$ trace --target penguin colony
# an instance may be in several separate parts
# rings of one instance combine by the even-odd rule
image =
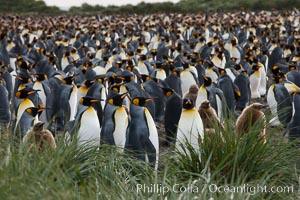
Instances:
[[[224,130],[223,121],[230,116],[237,117],[239,112],[243,111],[236,122],[237,134],[246,134],[249,124],[262,119],[266,124],[261,104],[250,105],[250,100],[256,102],[266,98],[273,117],[270,122],[274,126],[282,126],[288,129],[290,140],[300,137],[299,126],[300,100],[299,96],[300,34],[299,11],[295,10],[289,12],[267,11],[252,13],[242,11],[210,15],[206,14],[168,14],[113,16],[96,15],[91,17],[79,16],[14,16],[8,15],[0,17],[0,122],[3,127],[12,127],[12,133],[26,142],[33,133],[49,129],[54,137],[59,137],[62,133],[66,142],[76,142],[81,145],[85,144],[94,145],[108,144],[117,146],[121,152],[131,152],[138,158],[151,163],[156,170],[158,165],[159,139],[156,122],[164,123],[165,131],[160,137],[166,137],[166,144],[181,148],[183,143],[187,142],[198,151],[207,131],[213,135],[215,125]],[[260,133],[265,143],[265,129]],[[49,146],[56,148],[52,141]],[[267,84],[271,78],[273,83]]]

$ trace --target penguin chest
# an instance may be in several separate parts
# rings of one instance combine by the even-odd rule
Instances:
[[[200,108],[198,107],[200,106],[202,101],[207,100],[208,98],[207,90],[206,90],[205,86],[202,85],[199,89],[199,90],[196,102],[196,108]]]
[[[63,71],[69,63],[67,57],[63,57],[61,61],[61,65]]]
[[[162,69],[158,70],[156,73],[156,77],[155,75],[156,78],[161,80],[165,80],[166,76],[166,74],[164,70]]]
[[[249,78],[250,82],[251,96],[251,98],[260,98],[260,94],[259,91],[260,85],[261,75],[259,71],[255,71]]]
[[[128,126],[128,115],[124,107],[121,107],[117,108],[114,114],[114,117],[115,129],[113,134],[115,145],[119,147],[124,148],[126,140],[126,133]]]
[[[218,77],[218,76],[216,72],[214,71],[212,70],[214,69],[208,68],[205,70],[205,74],[206,76],[211,78],[213,83],[214,81],[216,84]]]
[[[182,93],[185,94],[189,89],[191,85],[196,84],[196,82],[193,75],[192,74],[192,73],[187,70],[183,70],[185,71],[182,71],[180,75],[181,83]]]
[[[261,75],[260,78],[260,82],[259,91],[261,96],[264,96],[266,93],[267,82],[266,71],[264,66],[261,66],[259,70]]]
[[[267,102],[269,106],[273,117],[270,121],[270,124],[273,126],[277,126],[281,125],[281,124],[278,117],[277,110],[277,105],[278,105],[276,100],[275,97],[274,88],[275,88],[274,84],[272,85],[271,85],[268,91],[267,96]]]
[[[140,71],[141,74],[149,75],[149,72],[147,67],[144,62],[140,61],[138,63],[138,67]]]
[[[33,89],[38,90],[41,90],[39,91],[38,91],[38,95],[41,100],[41,101],[45,107],[46,105],[46,96],[43,86],[41,82],[37,81],[33,86]]]
[[[74,120],[77,110],[77,101],[78,103],[77,95],[77,91],[78,91],[76,86],[74,85],[70,94],[69,100],[70,112],[71,110],[70,116],[70,120]]]
[[[178,126],[176,144],[177,148],[178,147],[182,144],[186,143],[187,142],[191,145],[196,149],[200,149],[199,148],[198,140],[200,136],[203,142],[204,135],[203,128],[203,123],[201,118],[197,110],[195,109],[190,109],[188,110],[184,110],[181,115]]]
[[[94,145],[99,145],[100,143],[100,126],[97,114],[93,107],[88,107],[83,113],[81,118],[80,121],[80,127],[78,131],[78,140],[79,144],[83,144],[86,143]]]

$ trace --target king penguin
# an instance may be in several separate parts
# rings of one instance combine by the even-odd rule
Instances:
[[[14,134],[16,134],[17,128],[22,117],[27,108],[34,107],[36,107],[33,102],[29,97],[29,96],[38,92],[38,91],[33,89],[29,87],[27,87],[17,92],[16,95],[17,98],[22,99],[18,105],[16,111],[16,121],[14,130]],[[21,129],[21,134],[24,133]],[[23,136],[22,134],[21,136]]]
[[[0,125],[3,125],[7,127],[9,125],[11,118],[10,107],[9,103],[8,92],[5,85],[3,84],[5,83],[3,79],[0,78],[0,103],[1,101],[0,108]]]
[[[250,68],[253,70],[250,70],[249,76],[251,92],[251,97],[252,99],[259,98],[261,97],[260,92],[260,85],[261,77],[260,66],[259,66],[255,64]]]
[[[123,101],[127,94],[119,94],[113,93],[112,92],[111,97],[108,98],[107,103],[105,107],[103,121],[101,129],[101,143],[104,143],[117,146],[118,147],[120,152],[123,152],[124,150],[125,145],[126,141],[126,137],[128,133],[129,121],[129,115],[127,107],[123,106]]]
[[[165,95],[167,97],[166,104],[164,119],[165,130],[166,134],[166,144],[169,145],[175,145],[176,137],[177,130],[178,124],[182,110],[182,100],[180,96],[173,89],[169,88],[162,88]]]
[[[100,135],[101,129],[97,114],[97,113],[93,107],[92,104],[101,100],[97,99],[91,97],[85,96],[87,97],[82,97],[79,101],[80,104],[88,107],[80,113],[77,118],[75,123],[76,125],[74,126],[78,129],[77,136],[78,144],[81,145],[92,145],[99,146],[100,144]]]
[[[236,104],[236,110],[238,110],[242,111],[250,102],[251,97],[250,82],[248,75],[247,70],[242,70],[241,72],[236,78],[234,82],[234,84],[236,84],[239,89],[241,93],[241,95]]]
[[[202,120],[198,111],[195,107],[195,102],[191,99],[183,99],[182,108],[183,108],[178,125],[176,141],[175,146],[179,151],[183,153],[186,151],[185,148],[187,144],[187,143],[193,147],[195,151],[199,153],[200,151],[199,145],[199,141],[203,142],[204,140],[204,129]]]
[[[134,154],[138,158],[145,161],[150,163],[154,168],[156,171],[158,167],[159,153],[159,141],[157,129],[152,116],[149,111],[145,106],[145,103],[154,100],[151,98],[140,97],[136,97],[132,99],[130,111],[131,120],[129,130],[128,138],[126,142],[125,148]]]
[[[293,113],[292,118],[290,122],[287,127],[289,134],[289,140],[292,141],[296,139],[299,139],[300,135],[300,100],[300,94],[294,93],[292,97]],[[296,144],[299,146],[299,143]]]

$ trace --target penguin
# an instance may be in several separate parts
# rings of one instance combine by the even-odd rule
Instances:
[[[211,81],[217,83],[217,82],[219,75],[219,73],[217,69],[211,61],[206,61],[207,65],[206,69],[205,70],[205,74],[206,76],[211,78],[213,80]]]
[[[259,98],[261,97],[260,92],[260,85],[261,77],[260,66],[259,66],[255,64],[250,68],[252,69],[249,74],[250,85],[251,91],[251,98],[254,99]]]
[[[146,103],[153,100],[152,98],[138,97],[134,97],[131,102],[130,109],[130,114],[131,120],[128,133],[128,138],[126,141],[125,149],[134,154],[138,158],[145,161],[150,163],[156,171],[158,169],[159,155],[159,141],[157,129],[154,121],[152,116],[149,111],[145,106],[145,102]]]
[[[198,101],[197,100],[199,88],[198,87],[196,84],[192,84],[194,85],[191,85],[189,89],[184,95],[183,99],[193,99],[194,102]]]
[[[205,132],[205,135],[209,137],[211,140],[215,140],[216,130],[218,130],[221,136],[222,140],[223,143],[224,141],[224,137],[223,139],[222,133],[225,129],[218,116],[217,115],[217,114],[213,107],[211,107],[210,102],[207,100],[203,100],[205,101],[202,101],[200,106],[198,110],[199,113],[203,123],[203,127]]]
[[[154,99],[153,101],[155,105],[155,118],[154,116],[155,121],[162,121],[164,117],[165,106],[166,102],[165,96],[164,96],[160,86],[163,84],[161,80],[155,78],[151,78],[148,76],[142,75],[142,78],[144,82],[143,81],[142,86],[147,93]]]
[[[29,87],[27,87],[17,92],[16,95],[17,98],[22,99],[18,105],[16,109],[16,119],[14,131],[14,134],[16,134],[17,129],[23,115],[27,108],[34,107],[36,107],[33,101],[29,97],[34,94],[38,92],[38,91],[33,89]],[[23,136],[23,132],[21,129],[21,136]]]
[[[124,99],[127,95],[127,93],[123,94],[118,94],[114,93],[107,99],[107,103],[105,107],[103,115],[104,115],[101,130],[101,143],[103,143],[117,146],[119,151],[123,153],[125,146],[126,142],[126,138],[128,134],[128,129],[130,120],[129,117],[128,108],[123,105],[123,101]]]
[[[224,128],[219,118],[216,113],[216,112],[212,106],[211,108],[210,102],[207,100],[203,100],[205,101],[202,101],[199,107],[198,111],[202,120],[204,128],[204,130],[209,129],[215,129],[217,126],[220,130],[222,128],[224,131]]]
[[[289,81],[293,82],[296,86],[300,87],[300,73],[297,68],[296,65],[289,65],[289,70],[290,70],[286,75],[286,79]]]
[[[1,101],[0,108],[0,125],[5,125],[3,126],[8,127],[10,123],[11,118],[10,105],[8,92],[6,88],[4,80],[0,78],[0,103]]]
[[[260,127],[258,127],[260,131],[259,136],[262,141],[262,143],[266,144],[266,120],[263,110],[262,112],[263,105],[259,103],[253,103],[245,108],[237,119],[235,127],[235,134],[238,136],[243,134],[247,134],[251,129],[253,126],[257,125]]]
[[[198,81],[195,75],[192,71],[185,67],[180,73],[181,86],[182,94],[185,94],[189,89],[191,85],[197,84],[197,80]],[[185,65],[186,65],[186,63],[182,64]]]
[[[199,153],[200,151],[199,142],[199,140],[201,144],[204,140],[204,129],[202,120],[198,111],[195,107],[195,102],[191,99],[183,99],[182,106],[182,111],[178,125],[176,141],[175,145],[176,149],[183,153],[186,151],[185,146],[187,142],[194,150]]]
[[[92,106],[93,103],[98,102],[101,100],[90,97],[87,96],[83,97],[79,100],[80,105],[87,106],[86,109],[81,112],[76,119],[74,127],[78,130],[77,131],[76,137],[79,145],[92,145],[99,146],[100,144],[100,135],[101,129],[97,114],[95,110]]]
[[[249,105],[251,98],[250,80],[249,79],[247,70],[242,70],[241,72],[236,78],[234,82],[235,86],[236,84],[240,91],[240,97],[236,103],[236,110],[242,111],[245,107]]]
[[[33,85],[33,89],[38,90],[40,90],[37,92],[43,106],[46,107],[50,107],[50,106],[52,103],[52,99],[51,90],[47,81],[47,75],[45,74],[34,74],[34,77],[36,77],[36,80]],[[48,109],[44,112],[43,112],[39,119],[45,123],[45,127],[47,127],[49,123],[48,122],[50,119],[50,114]]]
[[[219,69],[220,76],[218,80],[218,84],[220,87],[224,94],[226,105],[226,109],[223,111],[228,114],[235,114],[235,107],[236,101],[240,96],[240,92],[237,86],[232,82],[231,78],[227,75],[225,70],[223,69]]]
[[[171,88],[181,97],[183,96],[181,87],[180,72],[175,70],[167,76],[165,80],[165,83]]]
[[[182,100],[180,96],[176,93],[174,89],[168,88],[163,87],[162,89],[164,93],[167,98],[165,110],[164,121],[166,137],[166,145],[175,145],[178,124],[182,110]]]
[[[292,102],[293,110],[292,114],[293,112],[292,118],[287,127],[288,133],[289,142],[299,138],[300,136],[300,119],[299,121],[300,113],[300,94],[296,93],[294,93],[292,97]],[[297,146],[299,146],[299,143],[297,143]]]
[[[48,149],[55,150],[56,148],[56,143],[54,138],[52,134],[49,130],[45,129],[44,128],[44,122],[38,121],[40,122],[35,123],[31,129],[27,132],[23,139],[23,143],[30,151],[33,147],[36,151],[37,150],[40,152],[46,151]]]
[[[299,93],[299,88],[297,88],[294,84],[287,82],[283,81],[282,77],[275,76],[274,79],[275,83],[271,84],[271,85],[268,90],[267,97],[267,102],[270,108],[273,117],[270,121],[271,126],[275,126],[276,127],[281,125],[286,126],[290,122],[292,115],[292,102],[290,94],[295,93]]]

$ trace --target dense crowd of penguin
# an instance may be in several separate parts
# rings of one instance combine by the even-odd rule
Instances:
[[[249,120],[254,122],[265,117],[261,110],[264,105],[258,103],[250,104],[265,96],[273,116],[270,122],[272,126],[282,126],[288,129],[290,140],[300,136],[300,74],[298,70],[300,62],[300,12],[296,9],[285,12],[274,11],[217,13],[213,14],[167,14],[112,16],[22,16],[4,15],[0,17],[0,121],[3,127],[12,127],[12,134],[27,141],[31,136],[48,138],[52,142],[50,146],[55,148],[50,132],[55,137],[64,132],[65,142],[88,143],[92,145],[107,144],[119,146],[121,152],[128,150],[138,158],[151,163],[157,168],[159,153],[159,139],[156,122],[164,123],[165,131],[160,137],[166,137],[167,145],[174,145],[179,148],[184,148],[180,143],[187,141],[198,151],[205,135],[217,128],[224,129],[223,121],[230,116],[238,117],[236,126],[237,134],[241,134],[249,129]],[[265,139],[265,130],[261,134]],[[270,78],[273,83],[269,86]],[[239,111],[243,111],[238,118]]]

